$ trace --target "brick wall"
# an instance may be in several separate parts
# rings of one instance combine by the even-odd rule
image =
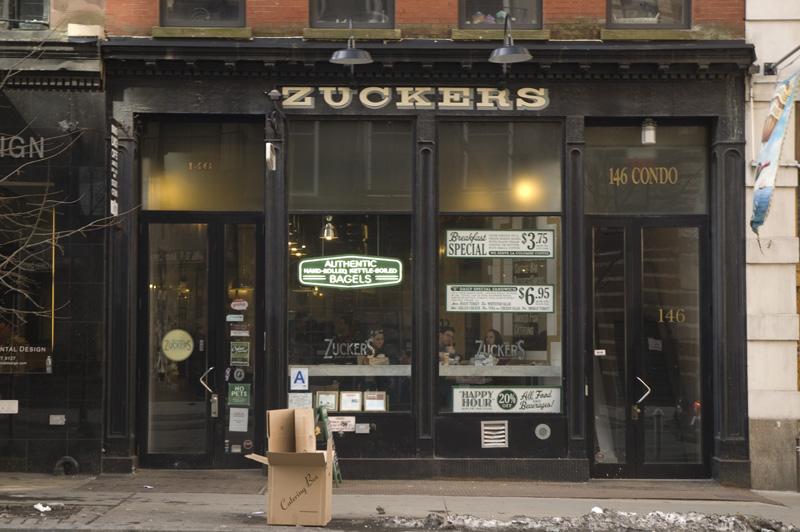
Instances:
[[[449,34],[449,30],[458,25],[458,0],[396,0],[395,15],[397,28],[402,29],[405,37],[439,37]],[[255,36],[296,36],[301,34],[303,28],[308,26],[308,0],[247,0],[247,25],[253,28]],[[546,28],[569,25],[585,38],[597,38],[596,29],[604,25],[606,9],[606,0],[544,0],[543,17]],[[158,0],[106,0],[106,29],[110,36],[133,35],[150,36],[151,27],[159,25]],[[728,34],[744,35],[745,0],[692,0],[692,18],[694,27],[713,26],[729,29]],[[578,39],[574,32],[570,36]]]

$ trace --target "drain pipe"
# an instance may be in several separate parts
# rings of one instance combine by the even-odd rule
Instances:
[[[796,491],[800,494],[800,432],[796,437]]]
[[[79,465],[77,461],[73,458],[69,456],[64,456],[57,461],[54,468],[53,473],[55,475],[60,475],[77,474],[79,471]]]

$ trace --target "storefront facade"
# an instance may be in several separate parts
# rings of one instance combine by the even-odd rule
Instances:
[[[743,89],[753,49],[740,41],[671,45],[540,44],[530,48],[535,61],[512,67],[506,75],[485,60],[492,47],[451,42],[383,45],[369,49],[377,63],[350,70],[328,63],[332,45],[267,39],[210,49],[169,42],[141,46],[125,38],[103,42],[113,160],[119,160],[117,187],[108,198],[123,215],[109,245],[111,260],[105,467],[252,467],[242,455],[265,449],[265,409],[329,404],[342,471],[349,478],[494,477],[582,480],[593,477],[646,478],[715,478],[748,485],[743,301]],[[655,143],[643,143],[642,123],[655,120]]]

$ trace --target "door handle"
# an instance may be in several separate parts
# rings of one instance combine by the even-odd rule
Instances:
[[[204,374],[199,378],[199,381],[209,393],[214,393],[213,391],[207,384],[204,380],[209,373],[215,368],[213,366],[208,368]]]
[[[207,376],[214,368],[213,366],[208,368],[204,374],[200,377],[199,381],[206,389],[211,395],[210,399],[211,407],[211,418],[217,418],[219,414],[219,398],[217,394],[213,392],[213,391],[204,380]]]
[[[651,393],[651,389],[640,377],[636,376],[637,380],[643,384],[647,390],[643,396],[635,403],[639,404]]]

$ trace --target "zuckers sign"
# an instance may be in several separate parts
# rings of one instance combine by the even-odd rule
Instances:
[[[357,90],[345,87],[315,87],[287,86],[282,89],[283,102],[281,106],[285,109],[314,109],[319,99],[326,105],[334,109],[345,109],[357,102],[367,109],[376,110],[392,105],[398,110],[446,110],[461,111],[468,110],[533,111],[545,109],[549,103],[548,89],[525,87],[512,92],[507,89],[452,87],[388,87],[372,86]]]

